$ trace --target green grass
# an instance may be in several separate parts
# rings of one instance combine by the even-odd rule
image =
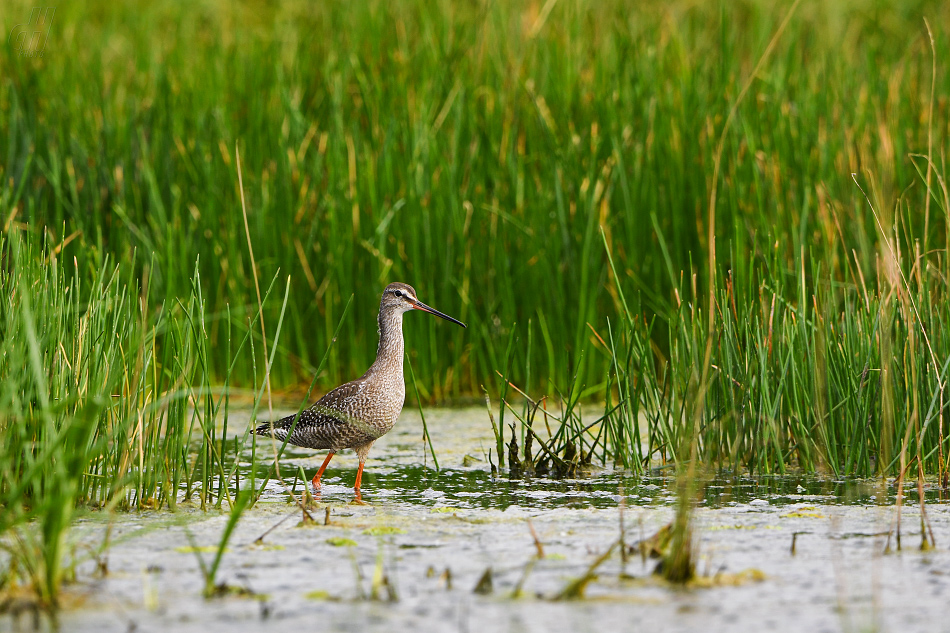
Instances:
[[[915,463],[944,482],[950,467],[950,420],[947,413],[950,346],[950,299],[945,252],[933,253],[931,262],[916,252],[913,257],[882,247],[877,289],[838,282],[818,261],[799,259],[800,278],[784,279],[772,254],[751,279],[742,279],[731,269],[716,267],[726,286],[715,291],[712,338],[708,331],[708,300],[691,287],[680,288],[682,301],[664,322],[627,308],[622,282],[615,287],[622,308],[585,352],[609,357],[603,414],[594,420],[583,420],[580,407],[583,392],[577,376],[554,401],[559,405],[550,417],[554,432],[541,438],[551,450],[536,454],[535,462],[556,471],[572,472],[548,457],[552,453],[577,467],[594,460],[641,473],[654,464],[699,462],[716,469],[764,474],[800,470],[844,476],[917,476]],[[527,427],[538,431],[536,402],[521,410],[507,405],[520,423],[523,444]],[[895,232],[910,231],[908,217],[894,219]],[[658,341],[658,331],[668,334]]]
[[[46,227],[54,243],[81,231],[62,251],[90,277],[109,256],[140,252],[139,267],[153,260],[152,306],[188,294],[197,258],[208,309],[209,361],[218,379],[225,373],[226,306],[236,333],[257,310],[236,185],[235,146],[242,148],[251,234],[262,280],[281,272],[292,276],[287,332],[274,367],[275,387],[307,385],[351,293],[354,309],[319,385],[325,388],[363,372],[375,353],[375,313],[381,288],[395,278],[415,284],[422,299],[473,325],[467,332],[415,317],[407,325],[423,398],[440,400],[472,393],[493,382],[512,323],[536,323],[531,362],[537,384],[567,384],[577,368],[583,385],[600,385],[610,360],[581,350],[618,307],[598,229],[603,226],[633,311],[660,316],[656,340],[666,346],[669,319],[694,270],[701,297],[706,280],[706,211],[715,150],[725,115],[789,5],[759,2],[673,3],[658,9],[615,2],[456,3],[414,0],[349,4],[203,2],[187,8],[167,0],[140,5],[84,4],[59,7],[44,57],[32,61],[1,53],[0,196],[4,227]],[[900,197],[923,253],[944,246],[946,221],[936,202],[925,218],[925,191],[916,175],[927,152],[931,54],[921,15],[935,26],[938,68],[933,130],[935,158],[946,149],[950,77],[946,69],[948,7],[942,2],[904,2],[901,9],[855,0],[802,6],[742,105],[725,141],[716,218],[720,265],[752,289],[767,263],[793,305],[802,252],[836,283],[877,287],[878,228],[850,174],[855,171],[881,211],[889,214]],[[16,24],[30,5],[14,1],[0,9],[2,24]],[[806,265],[806,296],[821,281]],[[518,359],[511,371],[522,381],[528,359]],[[240,366],[233,377],[250,384],[250,368]],[[279,306],[270,305],[265,319],[276,323]]]
[[[187,478],[187,421],[185,408],[173,394],[194,380],[194,356],[186,344],[172,351],[166,363],[184,370],[180,376],[156,369],[157,343],[152,319],[138,309],[147,296],[146,289],[137,297],[136,284],[108,262],[91,283],[90,302],[82,304],[81,278],[63,269],[70,267],[46,249],[40,249],[14,234],[0,243],[4,266],[0,281],[4,299],[0,313],[2,321],[0,409],[0,534],[15,534],[14,547],[6,538],[4,543],[12,557],[12,573],[3,576],[16,582],[17,570],[34,586],[41,601],[55,607],[65,554],[65,535],[77,506],[116,506],[147,505],[154,500],[161,482]]]
[[[15,231],[0,239],[0,412],[0,548],[8,553],[0,570],[0,592],[22,583],[33,588],[41,605],[54,610],[65,572],[75,564],[68,555],[69,529],[76,514],[93,508],[108,511],[174,507],[184,499],[205,509],[235,503],[230,493],[235,486],[236,457],[247,440],[226,442],[228,389],[213,388],[208,361],[209,343],[199,274],[195,272],[189,295],[150,311],[150,277],[139,278],[130,273],[136,266],[107,262],[88,282],[73,264]],[[247,338],[233,349],[245,360]]]
[[[375,353],[378,294],[389,280],[411,282],[424,301],[470,324],[466,331],[417,314],[407,318],[408,350],[420,401],[444,402],[488,393],[511,404],[514,384],[533,397],[549,394],[545,409],[501,405],[496,450],[500,461],[512,436],[555,469],[601,460],[637,472],[663,461],[761,473],[800,469],[845,475],[946,473],[950,456],[946,359],[950,357],[950,261],[946,156],[950,147],[949,4],[936,1],[801,3],[765,56],[792,2],[631,3],[582,0],[456,3],[445,0],[183,4],[162,0],[128,5],[96,1],[59,6],[43,57],[19,58],[9,45],[0,48],[0,515],[0,534],[37,533],[13,541],[17,568],[51,605],[63,576],[63,540],[76,508],[174,506],[182,497],[217,507],[236,489],[236,456],[246,445],[225,442],[230,393],[249,388],[259,409],[269,374],[277,390],[325,389],[363,373]],[[32,5],[18,0],[0,6],[0,23],[7,31],[27,18]],[[238,185],[239,148],[256,269],[252,270]],[[599,420],[582,420],[581,404],[604,402]],[[260,314],[257,281],[266,283]]]

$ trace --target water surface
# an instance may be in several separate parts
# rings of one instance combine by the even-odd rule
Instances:
[[[583,600],[553,600],[619,539],[622,521],[627,544],[650,536],[672,519],[675,483],[663,467],[640,479],[607,469],[581,480],[511,480],[491,475],[487,456],[494,443],[484,410],[429,410],[426,417],[442,470],[437,473],[425,452],[418,415],[406,411],[395,430],[374,446],[363,480],[365,506],[350,505],[357,461],[352,454],[337,455],[327,472],[312,527],[300,527],[301,511],[289,503],[286,489],[271,481],[261,502],[241,519],[217,578],[254,596],[201,599],[202,580],[194,546],[216,545],[227,519],[226,514],[200,511],[187,503],[177,512],[143,512],[115,517],[105,576],[96,576],[92,559],[78,566],[79,582],[67,589],[78,606],[62,616],[65,631],[284,631],[291,630],[364,631],[620,631],[643,627],[666,630],[950,631],[950,512],[935,490],[927,490],[927,513],[939,548],[921,553],[919,508],[912,485],[903,515],[903,551],[884,555],[895,520],[893,485],[879,481],[845,481],[799,476],[748,478],[720,474],[711,478],[695,513],[697,568],[708,587],[674,588],[653,577],[654,560],[613,555],[597,569]],[[74,530],[78,548],[102,541],[108,517],[92,513]],[[311,477],[324,455],[294,448],[283,461],[289,484],[298,465]],[[490,568],[492,591],[482,594],[472,591]],[[14,620],[0,616],[0,631],[14,630]],[[257,449],[271,451],[267,439]],[[532,529],[544,553],[541,559]]]

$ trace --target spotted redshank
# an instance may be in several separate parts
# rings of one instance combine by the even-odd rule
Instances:
[[[315,491],[319,490],[321,478],[334,454],[342,449],[353,448],[360,459],[354,489],[357,499],[361,499],[360,486],[365,460],[374,442],[393,428],[404,404],[405,388],[403,371],[404,343],[402,328],[403,314],[411,310],[421,310],[465,327],[464,323],[432,308],[419,301],[413,288],[405,283],[392,283],[386,287],[382,295],[378,317],[379,341],[376,360],[362,377],[333,389],[298,416],[294,415],[262,424],[255,429],[256,434],[308,448],[330,450],[312,482]]]

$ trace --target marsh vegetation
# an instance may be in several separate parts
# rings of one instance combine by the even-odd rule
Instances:
[[[644,478],[660,467],[679,474],[683,517],[699,483],[716,476],[801,474],[892,479],[901,501],[906,481],[915,481],[919,498],[947,488],[950,468],[950,274],[947,167],[950,132],[950,4],[923,0],[891,6],[852,0],[833,3],[674,2],[658,7],[587,1],[305,3],[179,3],[163,0],[134,7],[99,2],[58,6],[43,56],[21,56],[9,45],[0,52],[0,541],[0,592],[28,586],[42,606],[54,609],[74,559],[66,536],[79,515],[197,506],[206,510],[253,506],[275,480],[292,487],[296,469],[277,469],[274,450],[228,422],[235,407],[269,415],[275,401],[291,408],[363,371],[375,353],[378,291],[390,280],[408,281],[427,300],[472,325],[464,331],[421,320],[407,327],[412,399],[420,405],[490,401],[483,425],[495,431],[482,466],[520,475],[574,477],[604,467]],[[18,0],[0,6],[3,25],[26,21],[31,6]]]

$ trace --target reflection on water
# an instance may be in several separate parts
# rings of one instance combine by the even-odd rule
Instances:
[[[421,422],[416,412],[405,411],[396,427],[375,444],[364,472],[362,490],[365,501],[391,504],[474,509],[505,509],[515,507],[539,509],[580,507],[599,508],[617,507],[622,496],[628,506],[654,506],[674,503],[676,484],[673,467],[659,466],[641,478],[608,469],[597,470],[587,478],[570,480],[532,479],[508,479],[506,472],[492,478],[487,447],[495,445],[485,409],[435,409],[425,413],[442,468],[440,472],[423,465],[432,463],[421,436]],[[793,474],[752,477],[720,473],[708,478],[699,503],[713,509],[756,501],[778,506],[801,503],[862,506],[895,504],[897,490],[892,480],[835,479],[813,475]],[[336,456],[323,480],[322,500],[337,502],[347,500],[355,477],[356,461],[348,451]],[[314,475],[325,453],[287,445],[284,455],[285,475],[302,467],[309,478]],[[269,440],[259,444],[257,478],[265,476],[271,465]],[[936,485],[925,487],[925,500],[931,504],[947,500]],[[905,483],[905,503],[917,503],[916,482]],[[245,451],[241,476],[245,481],[250,475],[251,452]],[[285,495],[283,487],[272,481],[267,488],[269,495]],[[295,487],[299,493],[304,485],[298,481]]]
[[[419,464],[365,472],[363,479],[364,500],[400,504],[467,509],[505,509],[513,507],[544,509],[564,507],[612,508],[617,506],[622,498],[630,506],[649,506],[671,504],[675,501],[675,479],[667,476],[631,477],[616,473],[604,473],[584,479],[562,480],[539,479],[511,480],[504,476],[493,478],[488,471],[475,469],[444,469],[438,472]],[[757,501],[779,506],[805,502],[824,505],[893,505],[896,500],[896,486],[876,480],[835,480],[799,475],[715,478],[708,481],[699,502],[707,508],[720,508]],[[350,491],[355,473],[339,473],[324,479],[322,500],[343,500]],[[943,502],[939,489],[924,490],[927,503]],[[905,503],[912,504],[917,501],[916,484],[905,489]],[[268,485],[269,494],[284,494],[280,485]],[[267,467],[259,466],[258,477],[265,476]],[[245,468],[242,477],[250,476],[250,468]],[[297,492],[302,491],[302,484],[297,483]]]

